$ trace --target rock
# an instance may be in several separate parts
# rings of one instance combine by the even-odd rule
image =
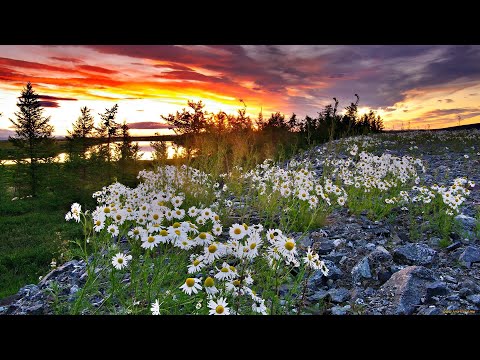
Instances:
[[[392,255],[382,246],[377,246],[374,251],[371,252],[368,256],[369,259],[373,261],[380,262],[380,263],[388,261],[392,259]]]
[[[309,247],[311,247],[313,243],[313,239],[312,239],[308,237],[303,237],[300,239],[296,239],[297,243],[302,247],[306,249]]]
[[[447,286],[444,282],[437,281],[428,285],[426,289],[427,290],[426,295],[426,301],[429,301],[435,296],[447,295],[449,292],[449,290]]]
[[[432,264],[435,259],[436,255],[436,251],[424,244],[408,244],[394,250],[393,257],[397,262],[404,263],[410,265],[418,265],[423,266]]]
[[[328,293],[330,297],[330,300],[335,303],[342,303],[350,299],[351,296],[349,291],[345,288],[337,288],[335,289],[331,289]]]
[[[336,248],[340,246],[346,242],[345,239],[335,239],[334,241],[333,239],[333,243]]]
[[[330,293],[325,290],[321,289],[317,291],[312,295],[308,297],[308,300],[312,302],[318,302],[321,300],[325,299],[329,294]]]
[[[365,246],[365,248],[369,251],[373,251],[375,249],[376,245],[372,243],[367,243]]]
[[[441,310],[439,308],[435,307],[429,307],[424,309],[423,309],[417,314],[422,315],[441,315],[443,314]]]
[[[474,231],[476,227],[476,219],[472,217],[463,214],[459,214],[454,218],[465,230]]]
[[[339,279],[343,276],[343,272],[330,260],[324,260],[325,265],[329,270],[328,276],[325,277],[320,270],[316,270],[311,276],[308,281],[307,286],[312,289],[316,289],[330,279],[335,280]]]
[[[438,247],[441,241],[441,239],[437,237],[431,237],[429,240],[429,244],[434,247]]]
[[[446,247],[447,252],[448,251],[452,251],[455,250],[460,247],[462,246],[462,242],[458,241],[456,242],[454,242],[450,245]]]
[[[355,283],[359,282],[362,278],[369,279],[372,277],[369,262],[367,257],[364,257],[353,267],[351,271],[353,282]]]
[[[456,279],[449,275],[445,275],[443,278],[448,282],[453,283],[457,283]]]
[[[390,271],[386,270],[382,271],[379,271],[377,276],[380,283],[382,284],[389,280],[392,275],[392,273]]]
[[[41,315],[45,313],[45,304],[41,302],[39,302],[31,306],[25,308],[24,312],[28,315]]]
[[[469,288],[464,287],[459,290],[459,296],[463,298],[467,298],[468,296],[473,294],[475,292]]]
[[[410,315],[415,311],[415,307],[422,303],[422,298],[426,298],[426,287],[428,283],[434,281],[434,279],[431,271],[422,266],[409,266],[395,273],[381,288],[382,292],[385,294],[393,294],[393,297],[386,314],[395,314]]]
[[[323,259],[330,260],[334,262],[340,262],[342,258],[346,257],[349,254],[345,252],[331,252],[330,254],[323,256]]]
[[[325,255],[331,252],[335,247],[333,241],[329,240],[324,240],[315,244],[315,250],[318,254],[323,255]]]
[[[352,309],[350,305],[347,305],[343,307],[337,306],[335,306],[330,309],[332,315],[346,315],[348,310]]]
[[[339,279],[343,276],[343,272],[335,265],[335,263],[329,260],[324,260],[324,263],[329,270],[329,272],[327,276],[328,279],[336,280]]]
[[[467,300],[476,305],[480,305],[480,294],[474,294],[476,295],[471,295],[467,296]]]
[[[467,246],[460,256],[459,255],[459,260],[464,263],[467,267],[471,267],[471,263],[477,262],[480,262],[480,250],[478,247],[474,246]]]

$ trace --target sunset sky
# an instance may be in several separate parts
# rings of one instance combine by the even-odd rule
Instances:
[[[117,121],[128,121],[134,135],[152,135],[156,132],[168,133],[159,116],[180,110],[187,105],[187,100],[204,100],[207,110],[216,112],[220,110],[233,113],[243,106],[240,99],[247,105],[247,113],[256,117],[262,107],[265,118],[277,110],[289,116],[294,112],[300,117],[314,116],[335,97],[340,101],[339,107],[343,108],[355,99],[355,92],[360,96],[359,108],[362,113],[373,108],[383,117],[386,129],[415,128],[439,128],[456,125],[460,115],[462,125],[480,122],[480,46],[374,45],[319,46],[315,45],[226,45],[210,46],[194,45],[182,46],[161,45],[149,46],[145,45],[27,46],[0,45],[0,119],[0,139],[5,139],[12,133],[10,120],[17,109],[16,100],[27,81],[31,81],[55,127],[54,135],[63,136],[79,115],[81,106],[90,107],[97,121],[100,113],[118,102],[119,108]]]

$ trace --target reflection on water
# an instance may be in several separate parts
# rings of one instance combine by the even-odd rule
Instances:
[[[165,141],[167,148],[167,159],[173,159],[174,157],[183,156],[186,150],[183,147],[176,144],[172,141]],[[141,155],[140,160],[153,160],[153,155],[154,149],[150,145],[150,141],[140,141],[134,143],[138,143]],[[63,163],[67,158],[67,153],[61,153],[55,157],[53,161]],[[12,160],[0,160],[0,162],[6,165],[12,165],[16,163]],[[97,144],[94,148],[98,146]],[[87,150],[87,155],[89,152]],[[25,159],[28,161],[30,159]]]

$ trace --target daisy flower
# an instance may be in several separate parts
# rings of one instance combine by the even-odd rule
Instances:
[[[177,208],[175,209],[174,209],[173,213],[173,217],[176,219],[183,219],[185,216],[185,211],[186,210]]]
[[[306,255],[303,259],[304,262],[306,266],[307,266],[314,269],[316,268],[316,260],[320,259],[319,258],[318,254],[313,253],[309,245]]]
[[[151,309],[152,315],[160,315],[160,312],[158,298],[153,304],[152,302]]]
[[[217,236],[221,235],[222,231],[223,230],[222,225],[221,225],[218,223],[214,223],[212,229],[212,233],[216,236]]]
[[[201,270],[201,269],[206,265],[202,262],[204,258],[203,255],[197,256],[193,255],[192,258],[193,258],[192,263],[188,266],[187,271],[188,269],[188,273],[195,273]]]
[[[296,244],[293,238],[288,238],[284,236],[280,239],[279,244],[279,250],[283,256],[289,260],[291,260],[297,255]]]
[[[184,200],[184,198],[180,196],[174,196],[176,197],[172,197],[171,200],[172,205],[177,208],[181,206]]]
[[[278,229],[269,229],[266,233],[267,240],[271,243],[273,244],[276,241],[282,236],[282,231]]]
[[[137,239],[141,236],[144,230],[142,227],[138,227],[138,226],[128,232],[128,236],[132,238]]]
[[[223,254],[223,249],[219,243],[214,242],[204,249],[204,258],[205,262],[209,264],[213,262],[216,259],[220,258]]]
[[[103,229],[105,225],[104,221],[100,219],[96,219],[94,222],[94,228],[93,226],[94,231],[99,232]]]
[[[120,270],[124,268],[128,265],[128,261],[131,260],[131,256],[127,256],[122,253],[117,253],[116,255],[112,257],[112,265],[118,270]]]
[[[252,303],[252,310],[257,313],[259,313],[263,315],[267,315],[266,309],[267,309],[265,305],[265,300],[263,299],[258,299]]]
[[[215,301],[213,299],[209,301],[208,306],[210,309],[209,314],[212,315],[229,315],[230,311],[228,307],[228,303],[227,303],[225,298],[221,297]]]
[[[200,279],[194,278],[187,278],[185,282],[180,288],[182,290],[187,294],[191,296],[192,292],[196,294],[198,293],[198,290],[201,290]]]
[[[76,222],[80,222],[80,219],[81,205],[77,203],[73,203],[71,206],[71,211],[70,209],[71,216]]]
[[[231,271],[230,266],[225,262],[223,262],[221,270],[217,268],[218,272],[214,277],[219,280],[228,280],[232,279],[235,274],[235,273]]]
[[[201,245],[203,246],[208,245],[212,242],[213,238],[214,237],[210,234],[205,232],[200,232],[194,240],[197,243],[195,244]]]
[[[188,214],[190,217],[194,217],[198,214],[199,210],[194,206],[193,206],[188,209]]]
[[[211,277],[207,277],[205,281],[204,282],[204,286],[205,290],[208,295],[214,295],[220,291],[216,288],[214,279]]]
[[[231,238],[238,240],[242,239],[246,234],[246,230],[244,226],[237,223],[231,226],[229,230],[229,234]]]
[[[152,249],[157,246],[160,241],[159,236],[157,235],[150,234],[145,234],[142,238],[142,242],[141,247],[147,249]]]
[[[110,233],[112,237],[114,237],[118,235],[119,234],[119,230],[117,226],[114,224],[110,224],[112,225],[109,225],[107,229],[108,233]]]

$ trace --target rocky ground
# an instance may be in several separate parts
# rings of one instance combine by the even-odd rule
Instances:
[[[480,309],[480,240],[475,233],[475,206],[480,205],[480,156],[467,162],[463,161],[463,154],[447,151],[432,151],[432,144],[422,153],[422,144],[418,144],[418,148],[414,154],[405,147],[387,147],[392,154],[398,156],[409,155],[421,158],[429,167],[424,179],[427,184],[448,182],[457,177],[466,175],[477,184],[457,219],[465,232],[473,235],[468,240],[452,233],[451,246],[441,247],[437,238],[425,232],[415,241],[410,238],[401,215],[390,221],[371,221],[365,215],[353,216],[346,208],[335,210],[329,218],[327,226],[310,232],[299,240],[303,247],[312,246],[321,255],[330,271],[326,278],[319,271],[311,276],[308,285],[307,311],[312,314],[369,314],[373,315],[390,314],[409,314],[431,315],[454,314],[478,314]],[[73,260],[64,264],[47,275],[36,285],[26,285],[15,295],[0,301],[0,314],[44,314],[53,313],[56,305],[51,290],[53,283],[60,284],[59,293],[73,297],[85,281],[85,265],[83,261]],[[298,156],[318,159],[318,148]],[[380,147],[375,150],[380,153],[386,150]]]

